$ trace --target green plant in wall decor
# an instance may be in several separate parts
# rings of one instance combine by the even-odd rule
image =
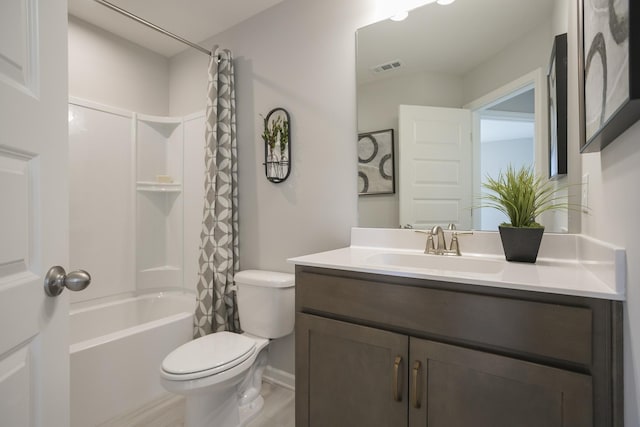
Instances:
[[[536,218],[546,211],[565,209],[569,207],[565,197],[558,195],[558,191],[550,181],[535,174],[531,167],[522,167],[518,170],[509,165],[506,170],[499,173],[497,178],[488,177],[483,187],[491,192],[482,195],[483,203],[480,207],[488,207],[496,209],[506,214],[511,222],[500,224],[499,229],[505,255],[507,261],[535,262],[545,227],[536,222]]]
[[[291,168],[290,159],[291,159],[290,134],[290,118],[288,112],[282,108],[275,108],[268,113],[266,117],[262,117],[264,122],[264,129],[262,135],[265,148],[265,173],[268,180],[274,183],[278,183],[283,181],[289,176]],[[280,150],[275,150],[277,146]]]
[[[280,131],[280,117],[273,122],[270,125],[264,117],[262,118],[265,122],[264,130],[262,136],[264,142],[269,148],[269,152],[271,153],[275,151],[275,147],[277,142]]]
[[[285,159],[286,157],[285,152],[287,148],[289,139],[289,124],[288,120],[284,120],[281,125],[280,130],[280,147],[281,159]]]

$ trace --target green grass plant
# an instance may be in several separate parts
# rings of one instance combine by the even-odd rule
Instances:
[[[544,178],[535,175],[533,168],[524,166],[517,170],[509,164],[505,171],[500,172],[497,178],[487,176],[486,182],[481,185],[490,192],[485,194],[481,197],[484,202],[481,207],[490,207],[498,210],[507,215],[511,222],[502,224],[503,226],[522,227],[543,227],[535,221],[539,215],[546,211],[569,208],[565,197],[557,195],[557,190],[551,182]]]

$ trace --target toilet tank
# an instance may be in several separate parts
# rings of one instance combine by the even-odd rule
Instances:
[[[294,274],[259,270],[245,270],[236,273],[234,279],[237,289],[237,298],[240,322],[243,331],[264,338],[280,338],[293,332],[294,324],[294,309],[295,301]]]

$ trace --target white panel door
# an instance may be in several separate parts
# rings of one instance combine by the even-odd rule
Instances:
[[[51,265],[68,266],[67,111],[67,1],[35,0],[1,0],[0,5],[0,424],[4,426],[69,426],[68,307],[68,290],[56,298],[45,296],[42,279]]]
[[[445,226],[452,223],[459,229],[470,229],[472,224],[472,177],[471,114],[470,110],[447,108],[401,105],[399,111],[399,181],[400,223],[404,225],[408,224],[416,228],[429,228],[435,225]]]

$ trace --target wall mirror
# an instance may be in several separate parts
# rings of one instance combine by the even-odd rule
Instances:
[[[357,80],[358,134],[392,128],[396,135],[395,153],[396,189],[395,194],[359,195],[359,225],[363,227],[400,227],[427,228],[435,224],[456,223],[459,229],[495,230],[504,219],[495,212],[477,209],[482,179],[488,174],[494,176],[508,165],[532,165],[537,173],[548,177],[548,101],[546,77],[555,36],[567,32],[569,25],[569,0],[457,0],[447,6],[432,2],[412,10],[403,21],[384,20],[357,30]],[[549,232],[564,232],[571,230],[568,213],[560,211],[541,219]],[[462,147],[453,153],[448,145]],[[566,180],[559,179],[558,186],[566,186]],[[454,145],[442,142],[460,139]],[[577,152],[568,155],[579,157]]]

